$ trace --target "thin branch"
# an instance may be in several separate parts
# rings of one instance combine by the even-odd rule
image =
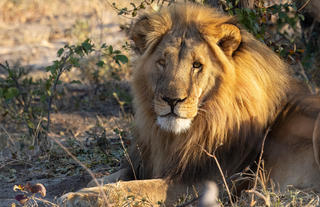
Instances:
[[[210,157],[214,159],[216,163],[222,178],[228,194],[229,199],[232,207],[233,205],[234,207],[234,203],[233,203],[231,194],[225,178],[224,174],[217,158],[214,154],[211,154],[201,146],[200,146],[205,153]]]
[[[60,207],[58,205],[47,200],[41,198],[35,197],[32,198],[32,199],[42,202],[48,205],[48,204],[54,207]]]
[[[109,206],[108,203],[107,195],[105,193],[101,185],[97,180],[95,176],[92,171],[88,168],[80,161],[59,141],[55,138],[52,136],[49,137],[60,146],[73,160],[88,172],[89,174],[93,179],[96,185],[99,186],[100,193],[101,193],[105,202],[106,206]]]
[[[296,11],[300,12],[309,4],[311,0],[308,0]]]
[[[133,172],[134,178],[136,181],[137,179],[137,178],[135,170],[132,162],[128,152],[127,151],[126,147],[125,146],[122,138],[121,133],[119,133],[119,137],[121,142],[121,144],[124,150],[125,154],[125,156],[130,165],[131,168]]]
[[[14,140],[9,133],[3,126],[2,124],[0,125],[1,129],[5,132],[6,135],[7,133],[8,139],[11,143],[13,146],[15,143],[15,141]]]
[[[63,61],[61,65],[59,66],[59,70],[57,74],[57,76],[54,81],[54,83],[52,87],[51,94],[49,97],[48,102],[47,122],[47,127],[46,129],[48,134],[49,132],[50,122],[50,118],[52,106],[52,102],[56,92],[56,88],[58,84],[60,77],[65,70],[64,69],[68,59],[72,54],[71,52],[66,56],[65,56]]]
[[[267,135],[269,134],[270,128],[267,128],[267,129],[264,136],[261,147],[261,151],[259,157],[258,164],[255,176],[254,187],[253,185],[252,191],[255,191],[256,189],[258,177],[258,173],[259,173],[262,160],[262,158],[264,151],[264,146]],[[254,194],[255,196],[254,192],[251,197],[251,201],[250,206],[253,206],[255,202],[254,201]]]
[[[23,160],[13,160],[7,161],[9,160],[4,160],[5,164],[4,164],[0,166],[0,170],[5,167],[14,163],[18,163],[16,162],[20,163],[19,162],[26,165],[32,166],[32,164],[25,161],[26,160],[21,161]]]
[[[264,200],[265,201],[265,205],[269,207],[270,205],[270,199],[269,199],[265,196],[259,192],[255,190],[248,190],[245,192],[250,193],[253,195],[255,195],[260,198]]]

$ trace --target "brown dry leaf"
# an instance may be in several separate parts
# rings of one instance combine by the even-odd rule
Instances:
[[[26,195],[22,195],[20,194],[16,196],[15,199],[22,205],[24,205],[29,199]]]
[[[27,183],[25,187],[26,190],[32,193],[40,193],[42,197],[45,197],[46,195],[46,189],[43,184],[39,183],[38,183],[34,185],[33,185],[29,183]]]

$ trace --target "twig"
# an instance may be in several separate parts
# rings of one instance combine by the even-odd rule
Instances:
[[[60,207],[58,205],[47,200],[41,198],[35,197],[32,198],[32,199],[42,202],[46,204],[48,204],[54,207]]]
[[[264,150],[264,146],[267,135],[269,134],[270,128],[267,128],[267,129],[264,136],[261,147],[261,151],[259,157],[258,164],[255,176],[254,187],[253,185],[252,191],[255,191],[256,189],[258,177],[258,174],[260,170],[261,160],[262,162],[262,157]],[[254,201],[254,195],[256,194],[252,194],[251,199],[250,207],[251,206],[253,206],[255,202]]]
[[[65,70],[64,68],[66,64],[68,59],[72,54],[71,52],[66,56],[65,56],[63,61],[61,65],[60,66],[59,70],[55,79],[54,82],[51,92],[51,95],[49,96],[48,103],[47,121],[47,129],[46,127],[47,133],[49,133],[50,121],[50,117],[52,106],[52,102],[56,92],[56,88],[58,84],[60,77]]]
[[[97,180],[95,176],[92,171],[88,168],[80,161],[59,141],[55,138],[52,136],[49,137],[55,141],[68,155],[78,164],[88,172],[89,174],[93,179],[97,186],[99,186],[100,193],[101,193],[104,199],[106,206],[110,206],[108,204],[108,200],[106,195],[102,188],[100,183]]]
[[[6,163],[2,165],[1,164],[0,169],[1,169],[7,166],[17,162],[19,163],[19,162],[26,165],[32,166],[32,164],[25,161],[26,160],[21,161],[23,160],[17,160],[5,161],[7,160],[3,161]]]
[[[223,172],[218,160],[217,161],[217,156],[216,158],[215,154],[211,154],[201,146],[200,146],[205,153],[210,157],[212,157],[215,161],[216,163],[222,178],[227,191],[230,202],[232,207],[234,206],[234,203],[233,203],[231,194],[228,186]]]
[[[309,4],[311,0],[308,0],[296,11],[300,12]]]
[[[120,141],[125,153],[126,158],[129,163],[132,170],[133,171],[134,179],[137,180],[137,178],[134,167],[129,155],[125,146],[122,138],[121,133],[119,133],[119,135]]]
[[[5,132],[6,135],[7,133],[8,139],[11,143],[13,146],[15,142],[12,138],[8,131],[4,128],[2,124],[0,125],[1,129]]]
[[[35,145],[36,141],[40,141],[38,140],[39,138],[39,134],[41,130],[41,124],[43,120],[42,112],[40,117],[42,117],[39,121],[36,128],[34,133],[33,136],[32,145]]]
[[[255,190],[247,190],[246,192],[253,194],[251,195],[256,195],[257,196],[265,201],[265,205],[269,207],[270,205],[270,200],[264,196],[264,195],[259,192]]]

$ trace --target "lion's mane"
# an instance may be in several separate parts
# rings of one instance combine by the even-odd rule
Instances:
[[[224,69],[224,73],[219,82],[218,86],[214,88],[206,95],[206,99],[199,108],[198,113],[192,122],[191,128],[184,133],[176,134],[161,130],[156,123],[156,115],[154,111],[152,99],[154,95],[146,78],[145,69],[152,66],[144,64],[164,36],[171,31],[182,29],[195,30],[199,31],[204,39],[210,46],[214,50],[211,41],[218,35],[215,28],[226,23],[239,26],[234,18],[223,14],[213,9],[191,4],[177,4],[159,12],[143,16],[139,20],[146,20],[148,25],[141,29],[138,24],[133,33],[133,39],[140,48],[140,56],[136,59],[132,82],[135,112],[136,144],[135,153],[132,154],[133,162],[139,178],[171,177],[191,181],[198,178],[204,179],[213,176],[217,173],[215,160],[207,155],[205,151],[216,155],[224,171],[229,175],[244,168],[255,159],[259,151],[266,129],[272,124],[287,98],[292,80],[289,75],[287,65],[272,51],[263,44],[253,38],[251,34],[240,28],[242,42],[230,58],[216,51],[213,53]]]

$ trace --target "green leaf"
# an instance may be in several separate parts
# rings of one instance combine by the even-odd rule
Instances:
[[[49,71],[51,71],[51,67],[53,66],[48,66],[44,69],[48,72]]]
[[[130,5],[134,7],[136,10],[136,5],[135,4],[131,2]]]
[[[74,50],[75,53],[82,57],[83,55],[84,57],[84,52],[81,46],[77,46]]]
[[[19,94],[19,93],[18,89],[14,87],[10,87],[4,94],[5,98],[7,99],[11,99],[18,96]]]
[[[105,62],[101,60],[95,64],[99,67],[103,67],[105,63],[103,63]]]
[[[73,66],[78,67],[80,67],[79,60],[79,58],[71,57],[70,58],[70,62]]]
[[[52,85],[52,82],[49,80],[48,79],[45,83],[45,89],[48,90],[49,90]]]
[[[110,54],[114,53],[113,52],[113,47],[111,45],[108,47],[109,53]]]
[[[113,131],[118,135],[121,133],[119,129],[117,128],[113,129]]]
[[[62,53],[63,55],[64,49],[65,48],[60,48],[57,53],[57,56],[60,57],[61,57]]]
[[[15,71],[14,71],[9,68],[7,68],[8,73],[10,78],[12,78],[16,77],[16,75]]]
[[[27,120],[27,124],[29,128],[34,129],[35,129],[35,125],[29,120]]]
[[[140,5],[140,9],[145,9],[146,8],[144,4],[144,3],[143,1]]]
[[[279,15],[280,20],[281,19],[285,19],[283,18],[287,17],[287,14],[283,12],[280,12]]]
[[[102,49],[107,47],[106,43],[104,43],[101,45],[101,49]]]
[[[128,63],[128,59],[127,56],[123,55],[117,55],[113,57],[116,62],[119,61],[124,64],[127,63]]]
[[[119,50],[115,50],[114,52],[113,50],[113,54],[121,54],[121,51]]]
[[[93,51],[93,49],[94,45],[90,42],[90,39],[88,39],[84,41],[81,45],[82,46],[85,53],[88,54]]]
[[[137,10],[135,10],[137,9],[133,10],[132,15],[131,13],[132,17],[135,17],[137,14]]]
[[[43,103],[45,103],[46,99],[47,101],[47,96],[43,94],[43,95],[40,96],[40,101]]]

